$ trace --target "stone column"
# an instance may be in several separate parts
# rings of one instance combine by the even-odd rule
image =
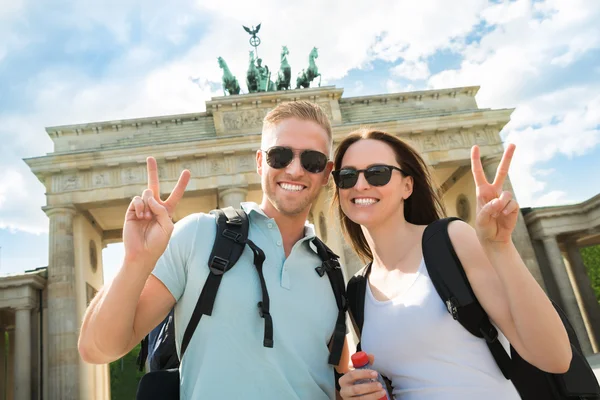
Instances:
[[[7,358],[6,349],[5,330],[3,326],[0,326],[0,400],[6,400],[5,393],[6,388],[8,382],[6,378],[6,366]]]
[[[567,242],[566,247],[567,255],[575,282],[580,295],[581,300],[587,319],[588,326],[591,333],[591,339],[594,343],[597,350],[600,337],[600,306],[593,290],[588,274],[578,247],[575,242]]]
[[[15,364],[14,368],[15,374],[15,400],[31,400],[31,313],[29,308],[21,308],[16,310],[15,317]]]
[[[232,188],[219,189],[219,208],[230,207],[239,208],[241,203],[246,201],[246,197],[248,192],[247,188],[241,187],[236,187]]]
[[[593,353],[592,347],[578,303],[576,296],[570,281],[556,237],[552,236],[543,238],[544,247],[547,254],[548,262],[552,273],[555,279],[557,285],[564,309],[576,333],[581,345],[584,355],[589,355]]]
[[[47,289],[48,299],[48,329],[47,333],[48,345],[48,400],[76,400],[80,397],[79,388],[79,357],[77,345],[79,323],[77,315],[76,299],[75,260],[73,234],[73,221],[76,211],[74,207],[49,207],[44,209],[50,220],[49,239],[49,259]]]
[[[516,226],[512,234],[512,240],[515,246],[528,269],[534,278],[543,289],[545,289],[543,278],[531,241],[522,213],[519,212]],[[483,161],[483,168],[488,182],[493,182],[501,157],[494,157]],[[517,200],[511,183],[509,177],[507,177],[502,190],[512,192],[513,198]]]
[[[14,399],[14,393],[15,383],[14,379],[15,373],[15,333],[14,329],[8,329],[8,339],[9,343],[8,352],[8,359],[6,375],[7,380],[6,395],[6,400]]]

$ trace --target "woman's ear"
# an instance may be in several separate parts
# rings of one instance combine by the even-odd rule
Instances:
[[[414,180],[412,176],[408,176],[403,178],[403,199],[406,200],[412,195],[414,184]]]

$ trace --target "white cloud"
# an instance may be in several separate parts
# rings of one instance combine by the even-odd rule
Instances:
[[[600,47],[600,30],[596,24],[600,16],[600,3],[596,1],[583,1],[551,0],[533,3],[527,0],[518,0],[489,6],[482,14],[487,23],[494,26],[491,32],[483,36],[479,43],[473,43],[464,49],[464,59],[459,69],[442,71],[429,79],[430,86],[435,88],[472,85],[481,85],[477,98],[480,106],[497,108],[516,107],[511,121],[502,133],[506,140],[517,143],[518,148],[513,161],[512,182],[522,206],[548,204],[553,201],[568,201],[565,195],[558,192],[545,193],[547,177],[537,171],[536,164],[550,159],[560,153],[569,156],[582,155],[598,145],[600,134],[597,128],[599,122],[599,85],[582,86],[559,89],[552,89],[558,82],[551,81],[546,72],[551,68],[565,68],[591,49]],[[532,91],[532,83],[538,86]],[[540,92],[543,87],[548,93]]]
[[[405,61],[398,65],[392,68],[390,71],[392,75],[410,80],[422,80],[427,79],[430,75],[429,68],[427,62],[419,60],[421,61]]]

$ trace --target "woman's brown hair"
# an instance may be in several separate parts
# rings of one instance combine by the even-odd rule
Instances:
[[[377,140],[385,143],[392,148],[396,156],[396,160],[403,171],[404,175],[411,176],[413,180],[413,190],[410,196],[404,203],[404,216],[407,222],[419,225],[426,225],[445,216],[445,209],[436,189],[434,188],[428,166],[416,150],[395,136],[381,131],[364,129],[351,133],[341,141],[335,152],[334,161],[334,169],[339,171],[344,156],[349,147],[358,141],[368,139]],[[363,261],[371,261],[373,257],[360,225],[349,219],[342,211],[339,199],[339,190],[336,186],[332,204],[337,207],[338,213],[344,234],[351,244],[354,250]]]

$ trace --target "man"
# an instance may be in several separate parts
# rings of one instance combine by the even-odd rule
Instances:
[[[328,363],[328,344],[333,332],[338,310],[329,280],[316,274],[314,269],[322,263],[309,241],[315,235],[312,227],[305,224],[308,214],[322,187],[327,184],[333,164],[329,160],[332,144],[331,125],[319,106],[306,102],[291,102],[279,105],[265,117],[260,150],[256,152],[257,171],[261,177],[263,196],[261,204],[242,203],[250,222],[249,239],[267,254],[263,270],[270,301],[270,312],[273,322],[274,348],[263,347],[264,324],[258,314],[257,302],[261,300],[261,288],[251,253],[247,248],[237,263],[223,278],[211,316],[202,319],[192,338],[181,364],[181,397],[185,399],[332,399],[335,393],[333,370]],[[125,254],[123,265],[112,282],[100,290],[85,314],[78,348],[84,360],[91,363],[108,363],[125,355],[153,328],[158,325],[175,305],[176,342],[180,350],[183,334],[209,272],[207,265],[216,232],[215,218],[208,214],[193,214],[181,220],[174,226],[170,218],[190,179],[190,172],[184,171],[167,201],[160,200],[157,167],[154,158],[147,158],[149,188],[132,201],[127,211],[123,231]],[[338,372],[344,372],[349,362],[345,345],[344,351]]]

